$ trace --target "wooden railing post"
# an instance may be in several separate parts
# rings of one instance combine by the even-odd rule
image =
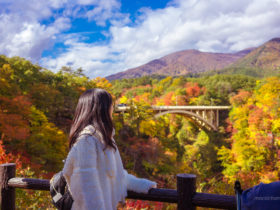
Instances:
[[[195,205],[193,205],[192,200],[192,199],[196,192],[196,176],[192,174],[178,174],[177,177],[177,184],[178,202],[178,210],[194,210],[196,209]]]
[[[8,180],[11,178],[15,177],[16,165],[15,163],[9,163],[7,164],[1,164],[0,167],[0,184],[1,190],[0,194],[1,210],[15,210],[15,189],[13,188],[9,188],[8,185]]]

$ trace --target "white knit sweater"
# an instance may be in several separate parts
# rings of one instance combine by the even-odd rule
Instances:
[[[124,202],[127,195],[127,190],[130,190],[141,193],[147,193],[150,188],[157,185],[156,183],[145,179],[141,179],[129,174],[124,170],[120,155],[118,150],[115,150],[108,147],[104,151],[104,143],[99,132],[96,132],[92,125],[88,125],[81,133],[81,135],[73,146],[68,155],[63,169],[63,173],[65,177],[74,201],[72,206],[72,210],[115,210],[119,202]]]

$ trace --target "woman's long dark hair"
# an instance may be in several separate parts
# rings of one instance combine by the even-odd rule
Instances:
[[[113,128],[113,124],[111,116],[110,109],[112,105],[112,96],[105,90],[96,88],[87,90],[80,96],[76,109],[72,125],[71,126],[69,137],[69,148],[71,149],[78,137],[80,133],[86,126],[91,125],[100,132],[106,145],[105,148],[109,146],[116,149],[115,144],[112,139]]]

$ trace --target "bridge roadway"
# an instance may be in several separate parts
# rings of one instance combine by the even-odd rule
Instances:
[[[176,110],[228,110],[232,107],[230,106],[151,106],[152,109],[158,111]],[[118,112],[126,111],[127,110],[131,108],[128,106],[116,106],[115,111]]]
[[[206,127],[207,128],[211,130],[218,130],[219,124],[219,111],[226,110],[228,110],[232,107],[228,106],[151,106],[151,110],[152,109],[156,112],[155,116],[156,118],[163,115],[168,114],[182,114],[186,116],[191,119],[200,126]],[[115,108],[115,112],[124,112],[130,109],[130,107],[128,106],[118,106]]]

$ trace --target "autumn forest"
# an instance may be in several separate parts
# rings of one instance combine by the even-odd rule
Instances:
[[[126,112],[114,113],[115,139],[119,148],[125,168],[132,174],[154,180],[158,183],[158,187],[167,188],[176,188],[176,173],[191,173],[197,175],[197,191],[233,195],[234,191],[233,187],[235,180],[239,179],[244,189],[262,182],[268,183],[280,179],[280,80],[279,76],[256,77],[239,74],[228,74],[175,76],[174,77],[154,75],[130,79],[122,79],[110,81],[99,77],[92,79],[87,78],[82,69],[73,69],[69,67],[64,67],[56,73],[50,71],[19,57],[8,57],[1,55],[0,60],[0,163],[15,162],[17,166],[17,176],[49,179],[55,173],[62,169],[63,163],[68,151],[68,134],[77,100],[81,93],[87,89],[96,87],[108,90],[113,96],[115,105],[124,104],[132,108]],[[220,125],[218,131],[210,130],[200,126],[186,116],[177,114],[167,114],[155,119],[151,105],[165,106],[186,105],[214,105],[231,106],[230,110],[225,110],[220,113]],[[35,191],[25,191],[17,189],[17,206],[42,208],[52,207],[47,192]],[[167,209],[172,207],[163,206]]]

